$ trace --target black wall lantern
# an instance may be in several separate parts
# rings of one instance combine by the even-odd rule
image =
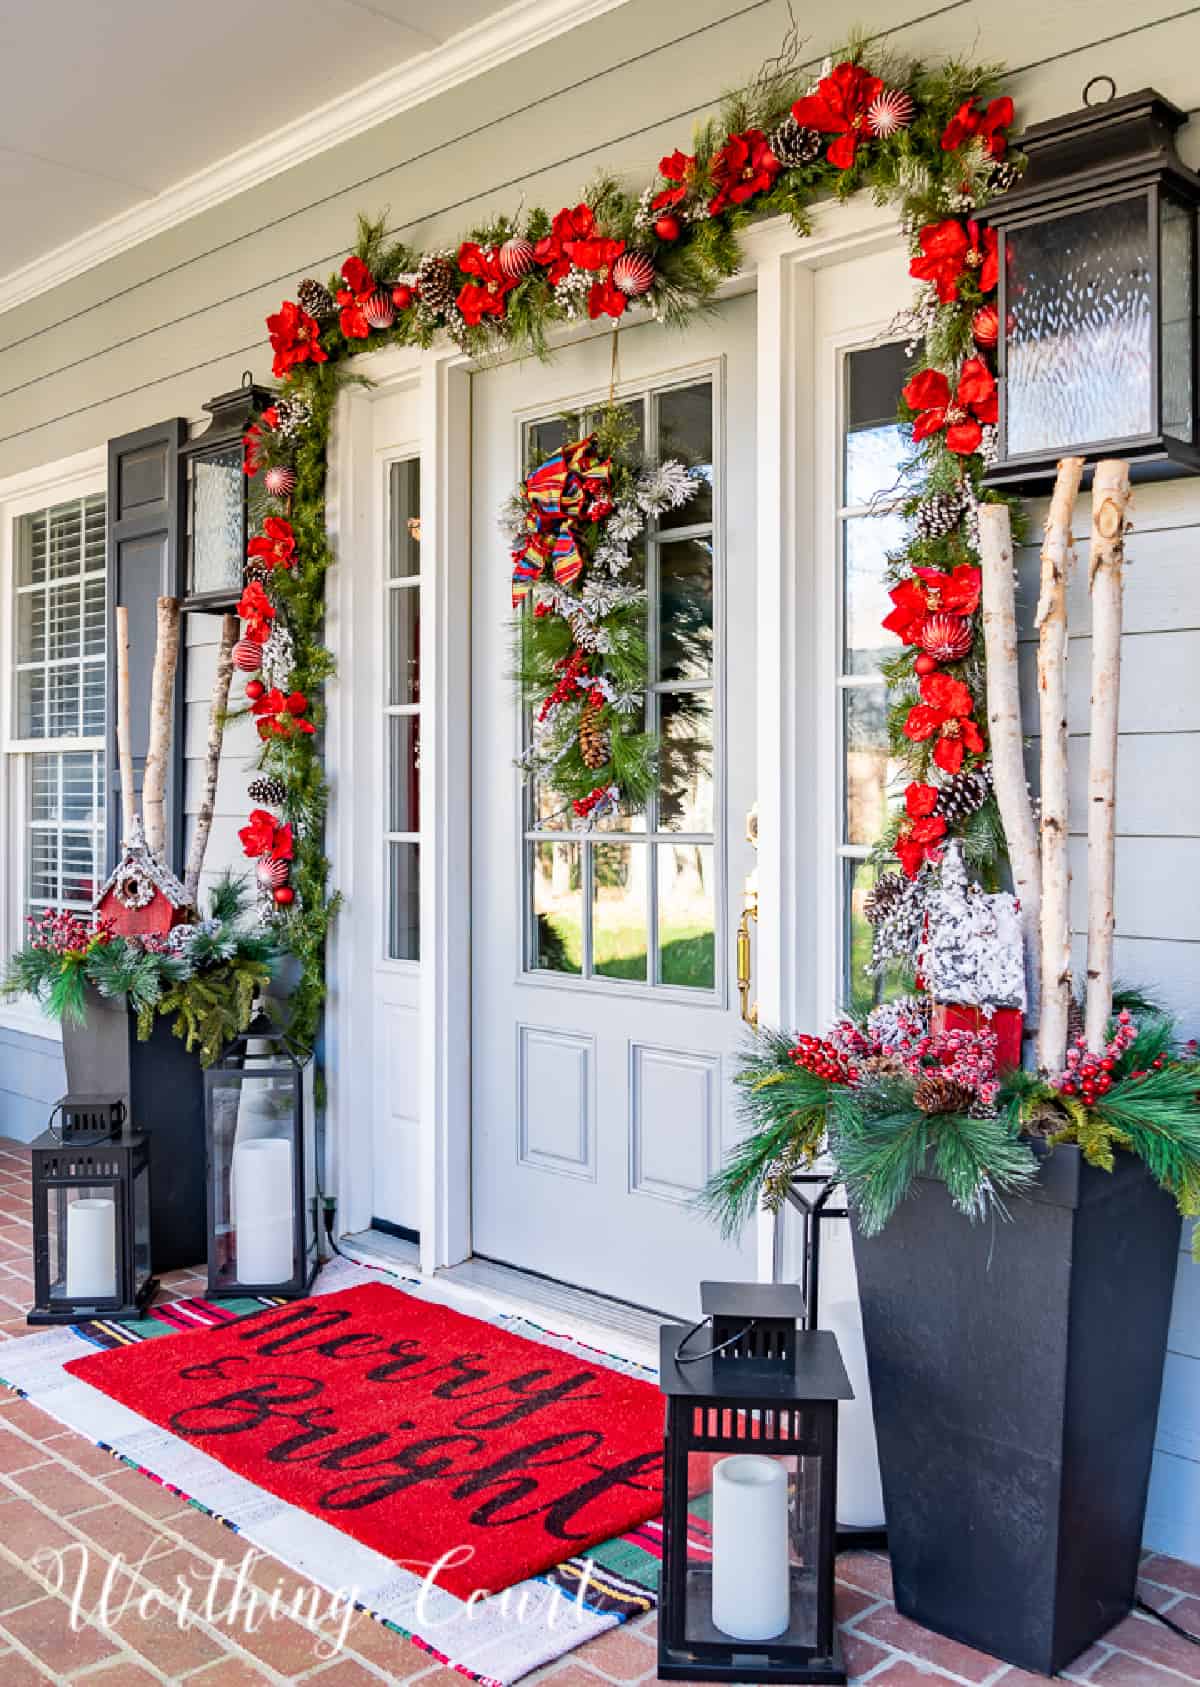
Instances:
[[[660,1679],[844,1684],[846,1676],[838,1648],[834,1611],[834,1583],[838,1401],[853,1397],[835,1338],[830,1332],[803,1329],[805,1295],[796,1286],[702,1283],[703,1325],[662,1327],[660,1339],[660,1385],[667,1397],[662,1577],[658,1618]],[[689,1512],[711,1519],[711,1555],[689,1558]]]
[[[124,1104],[115,1098],[67,1096],[57,1105],[49,1128],[32,1143],[32,1209],[34,1252],[35,1303],[27,1318],[30,1324],[71,1323],[84,1318],[139,1317],[158,1287],[151,1275],[150,1239],[149,1137],[123,1129]]]
[[[1198,421],[1196,220],[1200,178],[1178,160],[1174,138],[1188,116],[1149,89],[1033,126],[1017,142],[1029,164],[1018,183],[979,214],[997,232],[999,247],[999,450],[985,483],[1037,493],[1047,488],[1063,455],[1081,455],[1091,464],[1111,455],[1129,460],[1135,477],[1200,473],[1200,425]]]
[[[189,540],[186,609],[222,612],[234,608],[242,592],[248,535],[247,516],[248,480],[243,467],[243,435],[257,413],[271,404],[275,395],[255,385],[248,371],[238,389],[215,397],[202,406],[212,418],[208,428],[179,449],[188,466]]]
[[[272,1295],[291,1299],[308,1293],[317,1271],[317,1236],[311,1189],[315,1181],[311,1109],[306,1106],[306,1064],[290,1052],[280,1034],[260,1016],[205,1073],[205,1100],[208,1206],[208,1292],[210,1296]]]

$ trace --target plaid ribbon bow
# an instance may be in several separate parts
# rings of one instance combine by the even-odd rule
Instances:
[[[524,507],[524,535],[513,551],[512,603],[516,608],[549,564],[557,584],[568,585],[578,577],[586,560],[578,530],[585,523],[601,519],[610,511],[611,461],[595,459],[595,435],[589,435],[555,453],[525,478],[519,495]]]

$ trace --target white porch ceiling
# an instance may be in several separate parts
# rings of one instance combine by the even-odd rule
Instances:
[[[315,0],[56,0],[0,0],[0,297],[10,305],[313,153],[623,0]]]

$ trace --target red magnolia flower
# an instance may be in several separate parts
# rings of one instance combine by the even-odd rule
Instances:
[[[336,293],[337,302],[341,308],[339,322],[343,336],[349,339],[366,339],[371,331],[362,307],[375,291],[377,283],[365,262],[356,256],[351,256],[342,264],[341,273],[344,285]]]
[[[594,231],[595,221],[591,208],[583,202],[572,209],[564,208],[554,217],[550,234],[535,243],[535,259],[541,266],[548,266],[547,280],[553,287],[570,271],[572,260],[572,248],[575,241],[590,238]]]
[[[968,100],[959,107],[945,129],[941,138],[942,150],[955,150],[966,141],[978,135],[983,139],[985,152],[993,159],[1000,160],[1006,151],[1007,138],[1003,131],[1011,124],[1013,117],[1013,103],[1010,97],[1002,96],[992,100],[984,111],[977,111],[975,98]]]
[[[711,175],[716,192],[709,205],[710,213],[715,215],[729,206],[742,204],[762,192],[769,191],[782,166],[771,150],[762,131],[755,127],[729,136],[712,160]]]
[[[696,163],[694,155],[685,155],[678,147],[673,153],[663,157],[659,164],[659,173],[664,179],[673,184],[656,195],[651,202],[651,210],[657,212],[677,205],[685,198],[690,186]]]
[[[941,854],[937,844],[947,831],[944,817],[934,813],[939,793],[934,786],[912,781],[905,790],[906,815],[902,821],[894,847],[894,851],[906,876],[912,879],[926,860],[936,861]]]
[[[276,406],[270,406],[261,413],[259,420],[248,427],[243,435],[243,463],[244,471],[249,478],[257,474],[260,464],[258,453],[263,436],[263,429],[273,430],[277,426],[278,412]]]
[[[940,302],[951,303],[958,299],[960,281],[967,271],[977,272],[976,281],[981,295],[990,292],[998,283],[997,235],[993,229],[980,230],[978,223],[970,219],[965,226],[957,219],[950,218],[921,228],[918,237],[922,252],[910,260],[910,274],[918,279],[934,282]]]
[[[254,580],[245,585],[236,613],[246,623],[244,636],[256,643],[265,644],[270,634],[270,623],[275,617],[276,611],[267,596],[261,582]]]
[[[293,566],[296,547],[296,540],[290,522],[280,517],[266,517],[263,534],[252,539],[248,546],[248,556],[262,558],[266,566],[271,569],[278,567],[289,568]]]
[[[950,573],[931,568],[917,568],[911,578],[905,580],[890,591],[889,595],[895,607],[883,621],[883,627],[896,633],[904,644],[917,644],[921,625],[929,613],[943,612],[967,616],[974,614],[979,604],[981,585],[981,570],[969,564],[960,564]]]
[[[247,857],[254,858],[266,855],[273,858],[291,860],[293,852],[293,838],[290,824],[279,825],[269,811],[257,808],[251,811],[247,825],[239,830],[238,835]]]
[[[499,247],[493,247],[485,251],[473,242],[464,242],[459,250],[457,261],[460,270],[479,279],[466,283],[459,292],[457,302],[467,323],[477,327],[485,316],[501,318],[505,315],[505,297],[520,280],[506,276],[500,265]]]
[[[962,365],[956,392],[952,396],[948,380],[939,370],[927,369],[920,372],[902,389],[902,397],[912,410],[919,412],[913,426],[913,439],[917,442],[944,428],[946,447],[962,456],[978,451],[982,438],[982,425],[996,423],[998,410],[995,379],[981,358],[972,357]]]
[[[969,689],[964,683],[944,673],[935,673],[922,679],[920,687],[921,703],[912,707],[903,727],[904,734],[912,741],[921,742],[937,737],[932,759],[941,770],[952,775],[959,772],[966,752],[982,756],[984,744],[979,728],[971,717],[974,705]]]
[[[593,236],[586,239],[576,239],[571,244],[571,261],[577,267],[596,274],[598,278],[589,291],[589,315],[593,320],[603,313],[617,318],[623,313],[628,302],[627,296],[611,282],[611,266],[626,248],[624,240]]]
[[[853,164],[858,144],[867,134],[867,109],[884,87],[883,81],[868,72],[861,66],[845,61],[819,82],[816,91],[795,102],[791,113],[799,125],[839,137],[828,147],[827,158],[838,169],[847,169]]]
[[[259,735],[264,739],[274,736],[288,738],[299,732],[310,734],[316,732],[312,723],[302,718],[308,707],[308,700],[302,692],[294,691],[286,697],[279,688],[273,688],[252,704],[252,712],[256,718]]]
[[[317,321],[292,301],[285,301],[278,312],[265,319],[274,355],[273,373],[276,378],[283,378],[294,365],[307,361],[318,363],[327,361],[327,354],[320,344],[320,330]]]

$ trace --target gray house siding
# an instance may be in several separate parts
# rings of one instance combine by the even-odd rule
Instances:
[[[0,477],[64,457],[173,414],[199,420],[203,400],[236,384],[247,366],[262,380],[270,367],[262,319],[305,273],[323,276],[347,250],[356,211],[389,208],[392,227],[423,247],[450,240],[478,214],[530,202],[561,204],[598,168],[645,172],[718,98],[776,51],[788,19],[781,0],[734,6],[727,0],[638,0],[277,176],[0,316]],[[1118,825],[1118,966],[1126,979],[1156,984],[1192,1030],[1200,1030],[1200,578],[1195,564],[1200,486],[1186,481],[1139,493],[1128,592]],[[800,2],[795,8],[814,68],[854,21],[901,52],[936,58],[951,53],[1006,60],[1021,119],[1032,122],[1075,106],[1089,77],[1111,72],[1125,93],[1149,84],[1186,109],[1200,112],[1200,12],[1170,0],[1009,1],[860,0],[847,11]],[[1148,1543],[1200,1562],[1200,1271],[1181,1260],[1147,1529]],[[5,1131],[31,1135],[60,1084],[55,1046],[0,1031],[0,1121]],[[1077,798],[1083,778],[1087,691],[1087,605],[1077,579],[1073,598],[1072,701]],[[211,650],[198,627],[189,631],[188,794],[193,808]],[[230,742],[210,865],[234,856],[247,738]],[[1200,165],[1200,122],[1182,143],[1188,160]],[[1075,839],[1076,893],[1083,888],[1083,839]]]

